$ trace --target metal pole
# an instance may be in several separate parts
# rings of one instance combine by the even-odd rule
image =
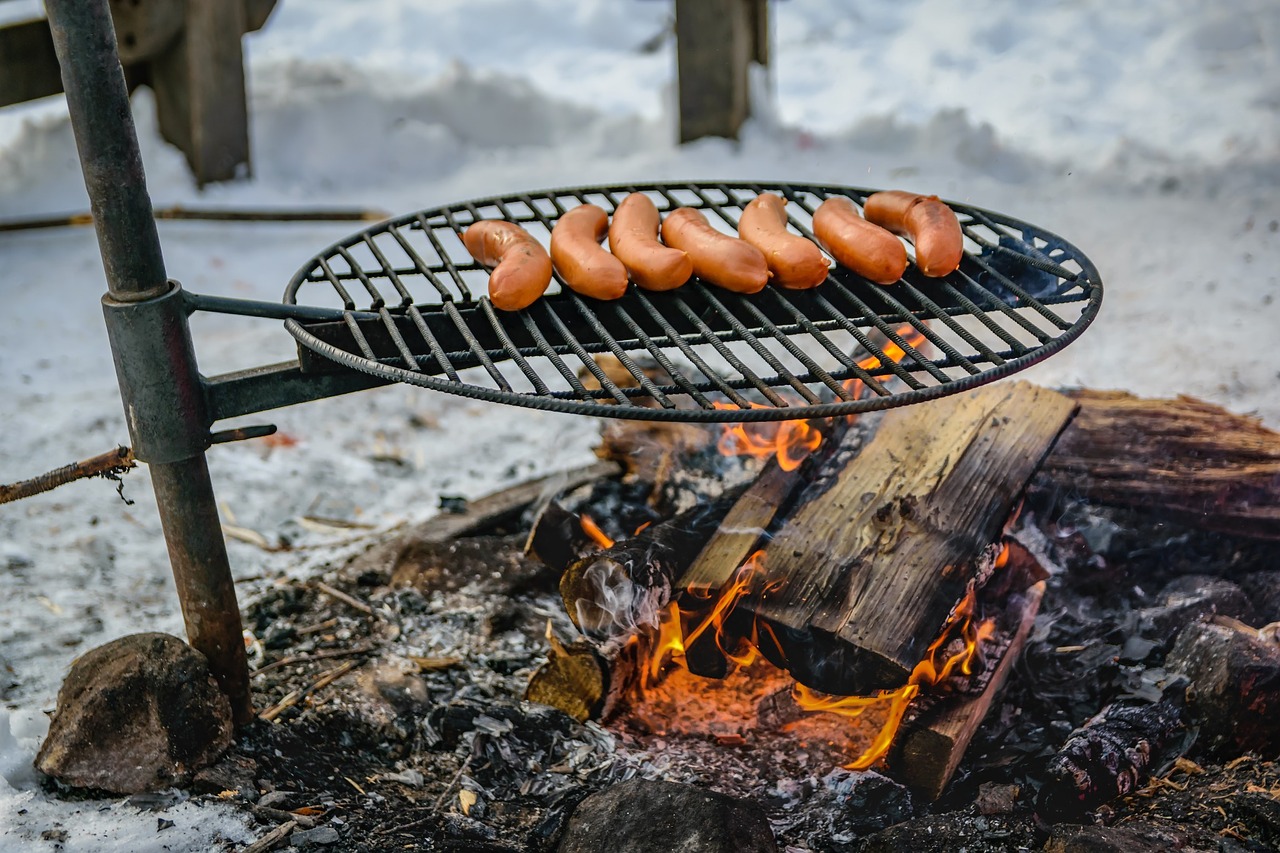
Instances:
[[[92,210],[109,292],[103,298],[104,312],[135,456],[149,466],[190,644],[207,657],[211,671],[230,700],[235,720],[246,723],[253,715],[240,616],[204,452],[210,441],[204,387],[198,373],[181,288],[167,279],[107,0],[47,0],[46,9],[60,64],[72,124]]]

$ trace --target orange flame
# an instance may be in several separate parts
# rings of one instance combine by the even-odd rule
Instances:
[[[776,458],[780,468],[785,471],[795,470],[809,455],[820,447],[823,439],[821,432],[804,419],[776,422],[728,424],[724,426],[718,445],[719,452],[726,456],[748,456],[761,459]],[[717,402],[712,405],[719,409],[733,409],[738,408],[731,404]],[[752,403],[751,408],[772,408],[759,404]]]
[[[611,547],[615,544],[615,540],[611,539],[589,516],[583,515],[580,518],[580,524],[583,531],[595,542],[603,549],[607,549]]]
[[[926,339],[923,333],[910,324],[904,324],[895,329],[895,334],[913,349],[917,349],[925,343]],[[906,355],[906,351],[894,342],[888,341],[882,349],[888,362],[899,363]],[[843,386],[853,399],[858,399],[862,396],[865,389],[864,383],[859,379],[855,378],[846,381]],[[868,356],[857,363],[859,367],[869,372],[873,372],[888,366],[875,356]]]
[[[906,685],[896,690],[882,691],[871,697],[838,697],[821,694],[797,683],[793,694],[798,705],[805,710],[828,712],[851,718],[859,716],[870,707],[887,704],[888,710],[884,724],[871,745],[857,759],[844,766],[851,770],[865,770],[872,766],[887,753],[911,702],[919,693],[922,687],[935,684],[951,676],[957,670],[970,676],[982,643],[994,634],[994,621],[986,620],[975,626],[973,618],[977,595],[971,590],[955,609],[940,635],[929,647],[925,656],[913,670]],[[963,639],[962,647],[949,655],[942,656],[954,639]]]

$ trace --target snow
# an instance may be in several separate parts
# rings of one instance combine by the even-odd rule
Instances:
[[[920,190],[1010,214],[1059,233],[1091,256],[1108,287],[1102,315],[1079,342],[1024,375],[1042,384],[1126,388],[1151,397],[1189,393],[1280,425],[1277,271],[1280,266],[1280,88],[1280,7],[1266,2],[1083,0],[1064,2],[813,0],[773,4],[775,65],[759,79],[756,115],[738,143],[710,139],[680,148],[673,143],[674,51],[665,1],[458,0],[360,2],[285,0],[263,31],[247,36],[255,177],[197,191],[179,153],[158,139],[150,93],[136,93],[134,107],[152,199],[159,205],[359,206],[399,212],[491,193],[585,183],[698,178],[810,181]],[[53,849],[40,833],[60,824],[67,850],[199,849],[254,834],[227,810],[181,802],[162,813],[177,825],[157,833],[156,815],[114,801],[62,802],[44,793],[30,764],[65,670],[75,655],[130,630],[182,631],[146,470],[127,476],[124,505],[109,484],[90,481],[0,509],[0,655],[14,671],[0,689],[0,849]],[[389,388],[243,419],[277,424],[297,445],[269,447],[258,441],[214,449],[209,460],[226,521],[300,548],[275,554],[235,539],[229,545],[243,601],[283,572],[304,576],[360,546],[350,540],[431,515],[441,494],[479,495],[514,481],[588,462],[596,425],[587,419],[507,409],[407,388]],[[105,289],[93,231],[67,228],[0,235],[5,312],[0,317],[0,481],[15,481],[127,441],[97,297]],[[168,271],[195,292],[273,300],[307,257],[354,229],[353,224],[259,225],[160,223]],[[50,100],[0,111],[0,219],[88,208],[64,105]],[[198,315],[194,326],[202,370],[212,373],[293,357],[292,340],[273,322]],[[348,519],[372,529],[326,530],[299,521],[303,516]],[[39,8],[23,1],[6,4],[6,21]]]

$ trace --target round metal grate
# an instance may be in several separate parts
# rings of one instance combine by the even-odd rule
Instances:
[[[333,310],[310,312],[333,319],[287,322],[306,370],[332,370],[336,365],[452,394],[552,411],[637,419],[710,422],[757,421],[837,416],[927,401],[1002,378],[1050,356],[1078,337],[1099,312],[1103,286],[1094,265],[1068,241],[1032,225],[970,206],[949,203],[962,221],[966,252],[959,270],[942,279],[925,278],[912,263],[901,281],[885,288],[837,266],[814,291],[790,291],[774,287],[746,297],[693,281],[674,291],[654,294],[633,286],[619,301],[599,301],[573,294],[556,278],[546,296],[522,312],[496,311],[486,297],[488,273],[464,249],[459,234],[474,221],[498,218],[520,223],[546,246],[555,220],[574,205],[591,202],[611,212],[629,191],[645,192],[663,212],[684,206],[703,209],[715,226],[734,234],[741,209],[760,192],[774,192],[786,198],[792,228],[811,239],[811,213],[829,195],[845,195],[859,205],[875,190],[798,184],[674,183],[570,188],[489,198],[419,211],[372,226],[324,250],[295,274],[285,293],[286,304]]]

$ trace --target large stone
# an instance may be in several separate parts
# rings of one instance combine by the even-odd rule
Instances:
[[[1182,826],[1146,821],[1137,821],[1123,826],[1084,826],[1058,825],[1053,828],[1051,837],[1043,848],[1048,853],[1165,853],[1170,850],[1185,853],[1218,853],[1220,839],[1210,832],[1193,825]]]
[[[231,744],[233,728],[230,705],[209,673],[205,657],[175,637],[157,632],[126,636],[89,651],[74,663],[61,689],[48,734],[36,757],[36,768],[68,785],[117,793],[132,793],[186,785],[197,771],[215,762]]]
[[[631,780],[590,795],[575,809],[558,849],[559,853],[761,853],[778,853],[774,836],[759,807],[710,790],[670,782]]]

